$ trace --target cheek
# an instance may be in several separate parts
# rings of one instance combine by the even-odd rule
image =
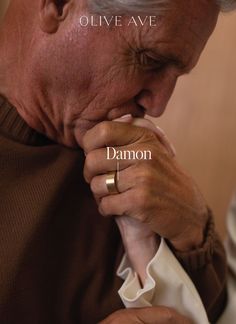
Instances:
[[[116,31],[103,31],[98,28],[86,29],[80,29],[76,24],[66,35],[62,43],[62,47],[60,51],[64,64],[60,67],[61,71],[60,74],[63,81],[67,82],[69,92],[73,90],[79,92],[83,97],[87,97],[88,102],[93,102],[98,106],[102,104],[109,106],[119,105],[133,98],[139,93],[142,88],[141,79],[131,62],[127,62],[127,57],[124,56],[124,42]],[[61,62],[60,57],[57,61]]]
[[[38,69],[40,71],[44,71],[45,78],[49,80],[49,84],[53,89],[54,93],[65,95],[65,94],[70,94],[73,92],[85,91],[88,89],[92,79],[92,73],[88,68],[88,64],[85,63],[85,59],[84,55],[79,54],[77,47],[59,43],[60,44],[53,44],[50,51],[47,43],[41,50],[40,56],[45,57],[41,65]]]
[[[123,65],[117,65],[112,62],[105,61],[101,59],[99,67],[95,66],[93,73],[94,76],[91,81],[90,88],[90,93],[93,94],[94,102],[97,107],[102,105],[107,108],[111,108],[119,106],[131,101],[135,98],[142,88],[142,83],[139,78],[137,78],[135,74],[130,73],[129,68]]]
[[[83,116],[92,115],[94,119],[99,118],[107,113],[110,109],[124,105],[133,101],[143,87],[143,78],[130,62],[126,62],[126,59],[122,53],[121,47],[125,45],[119,43],[116,39],[116,35],[111,35],[112,32],[104,35],[96,31],[82,31],[76,26],[66,33],[63,38],[58,37],[58,44],[50,53],[54,57],[50,61],[50,65],[46,68],[47,75],[51,75],[51,83],[55,85],[57,93],[61,93],[65,97],[70,97],[70,107],[79,105],[83,111]],[[77,109],[73,108],[73,115],[77,115]]]
[[[60,63],[59,73],[62,81],[67,86],[70,91],[76,90],[77,91],[83,89],[88,89],[92,79],[93,78],[92,71],[89,70],[89,63],[84,54],[78,51],[77,47],[65,48],[61,50],[61,57],[57,58]]]
[[[124,79],[116,81],[114,78],[110,86],[110,88],[105,94],[108,101],[112,103],[116,103],[117,106],[120,106],[122,104],[127,103],[134,100],[135,97],[139,94],[142,89],[142,87],[138,81],[132,80],[127,80],[127,78],[122,78]]]
[[[144,75],[137,71],[132,64],[129,65],[122,61],[119,65],[115,64],[112,66],[106,75],[105,80],[106,78],[106,86],[104,88],[109,96],[109,100],[114,101],[121,103],[129,101],[137,96],[143,88],[145,83]]]

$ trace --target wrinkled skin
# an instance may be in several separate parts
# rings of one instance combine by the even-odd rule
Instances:
[[[106,28],[82,27],[78,24],[79,17],[87,14],[86,1],[70,0],[58,11],[53,1],[12,0],[10,8],[0,33],[0,51],[2,60],[0,64],[0,92],[12,102],[29,125],[59,142],[72,147],[82,144],[83,135],[96,124],[104,120],[111,120],[128,113],[138,117],[145,115],[160,116],[163,112],[175,86],[177,78],[194,67],[216,23],[218,10],[213,1],[205,0],[188,0],[173,0],[173,8],[160,18],[157,27],[127,27],[124,21],[123,27]]]
[[[144,271],[147,261],[139,257],[145,255],[150,259],[155,252],[158,244],[156,238],[160,235],[165,237],[178,249],[187,251],[202,243],[206,219],[206,208],[205,203],[193,182],[180,168],[173,157],[168,154],[152,131],[133,125],[111,122],[115,119],[129,113],[134,117],[152,116],[157,117],[163,113],[174,89],[178,77],[190,71],[195,66],[204,47],[215,26],[219,11],[213,0],[173,0],[171,9],[159,19],[157,27],[133,27],[105,28],[82,27],[77,23],[80,16],[89,14],[85,0],[72,0],[66,1],[57,7],[58,1],[50,1],[12,0],[5,20],[0,29],[0,93],[8,98],[26,122],[33,128],[64,145],[73,148],[81,147],[86,151],[85,178],[90,184],[102,214],[106,216],[117,215],[121,218],[120,227],[126,249],[134,260],[140,259],[143,263],[136,266],[142,281],[146,280]],[[136,150],[151,148],[154,158],[152,163],[132,161],[130,165],[124,163],[122,167],[120,187],[121,194],[111,197],[104,188],[104,176],[110,170],[114,170],[115,166],[105,160],[104,149],[108,143],[118,147],[123,145]],[[151,308],[141,323],[152,323],[153,314],[159,313],[155,308]],[[118,313],[124,323],[129,320],[130,312]],[[104,323],[118,323],[115,315]],[[128,205],[129,197],[133,203]],[[168,319],[162,323],[170,323]],[[96,164],[92,163],[91,155]]]

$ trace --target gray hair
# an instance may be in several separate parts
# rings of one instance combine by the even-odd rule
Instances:
[[[168,8],[168,5],[171,0],[89,0],[90,5],[91,9],[98,13],[111,14],[118,13],[122,14],[129,13],[147,13],[154,12],[155,14],[158,13],[162,12]]]
[[[98,13],[110,14],[111,13],[143,13],[152,12],[157,14],[162,12],[168,8],[172,0],[89,0],[92,10]],[[222,12],[227,12],[236,9],[236,0],[216,0],[216,1],[220,8]]]
[[[236,0],[217,0],[217,2],[220,7],[222,11],[227,12],[232,11],[236,9]]]

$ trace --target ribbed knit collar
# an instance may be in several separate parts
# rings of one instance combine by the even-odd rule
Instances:
[[[0,133],[6,137],[12,139],[17,142],[28,145],[35,146],[42,146],[54,143],[43,135],[38,133],[34,129],[30,128],[27,124],[21,117],[18,113],[15,107],[10,104],[5,98],[0,95]]]

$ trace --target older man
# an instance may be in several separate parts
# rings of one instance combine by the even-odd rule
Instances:
[[[193,279],[197,289],[202,293],[204,288],[208,291],[203,300],[210,319],[214,321],[223,310],[225,294],[225,263],[223,249],[214,232],[212,219],[198,190],[190,178],[182,172],[165,144],[165,140],[161,134],[157,135],[136,118],[146,114],[157,117],[162,114],[175,86],[178,77],[188,72],[195,66],[204,47],[215,26],[220,9],[215,0],[124,1],[48,0],[12,0],[8,11],[0,30],[0,91],[1,95],[0,124],[1,165],[0,174],[0,254],[1,258],[0,279],[0,323],[96,323],[114,311],[123,308],[117,292],[123,282],[115,275],[123,253],[119,232],[114,222],[101,216],[116,215],[124,245],[131,265],[145,287],[147,263],[155,256],[161,235],[178,256]],[[151,307],[117,315],[122,322],[132,323],[138,320],[147,323],[168,322],[171,316],[182,324],[184,318],[168,308]],[[152,161],[125,160],[120,162],[119,182],[116,181],[116,161],[106,160],[106,146],[135,151],[150,150],[152,154]],[[115,24],[96,26],[81,24],[81,17],[91,18],[91,13],[113,15],[121,15],[122,23],[120,27]],[[156,24],[143,24],[146,14],[157,15]],[[121,123],[113,120],[130,113],[134,117]],[[131,22],[130,18],[139,16],[140,25]],[[162,240],[162,249],[170,253],[167,244]],[[202,303],[197,299],[195,314]],[[187,286],[189,293],[196,288]],[[117,316],[113,315],[109,321],[115,321]]]

